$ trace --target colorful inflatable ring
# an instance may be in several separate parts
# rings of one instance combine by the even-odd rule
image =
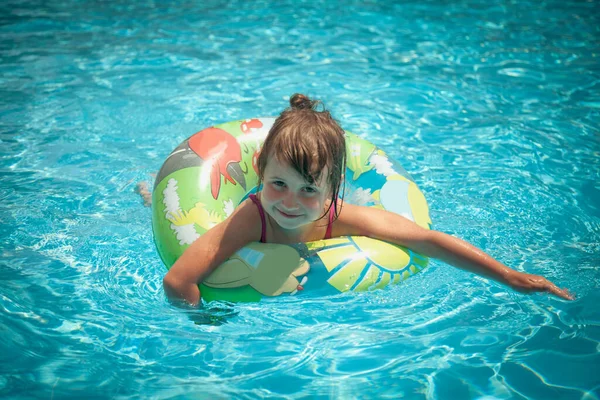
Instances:
[[[273,117],[230,122],[202,130],[185,140],[168,156],[158,174],[154,185],[152,217],[155,243],[164,264],[169,268],[189,245],[209,229],[227,217],[251,193],[256,192],[258,181],[256,161],[260,147],[274,121]],[[214,271],[199,287],[205,301],[220,300],[238,302],[258,301],[265,296],[323,294],[350,291],[366,291],[401,282],[428,266],[428,259],[405,248],[365,237],[340,237],[291,246],[275,244],[251,243],[236,253]],[[374,145],[346,131],[347,161],[344,201],[351,203],[385,209],[407,217],[428,230],[431,223],[425,198],[412,179],[402,167]]]

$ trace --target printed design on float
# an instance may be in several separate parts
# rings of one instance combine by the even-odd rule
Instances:
[[[421,256],[408,249],[366,237],[344,237],[307,243],[308,250],[315,251],[330,275],[328,283],[341,292],[350,291],[366,291],[385,287],[391,283],[396,284],[417,273],[427,266],[428,262],[427,258]]]
[[[221,207],[213,205],[209,206],[203,201],[196,202],[189,210],[183,210],[180,204],[180,196],[178,192],[179,181],[172,177],[168,178],[166,186],[162,192],[162,201],[165,206],[164,215],[180,246],[189,245],[200,236],[196,227],[201,227],[201,233],[208,230],[233,213],[235,206],[231,190],[223,191],[221,187],[221,174],[224,178],[224,182],[240,183],[241,189],[246,190],[246,178],[254,179],[248,176],[248,163],[243,161],[242,150],[246,155],[254,151],[256,155],[259,150],[262,137],[262,133],[258,131],[265,125],[258,119],[250,119],[209,128],[192,135],[187,142],[187,147],[203,160],[203,164],[199,166],[200,170],[200,181],[207,182],[206,186],[200,183],[198,187],[210,187],[211,196],[215,199],[220,198]],[[243,140],[234,136],[235,132],[243,134],[249,140]],[[193,180],[188,173],[179,170],[187,176],[186,181]],[[177,151],[178,158],[185,153]],[[204,177],[210,177],[210,185]],[[202,198],[201,192],[195,193]],[[203,146],[211,146],[198,149]]]
[[[386,182],[379,191],[380,202],[383,208],[389,211],[399,214],[423,227],[430,230],[432,221],[429,216],[428,206],[424,196],[415,183],[401,175],[397,174],[388,177]]]
[[[284,293],[294,295],[299,291],[303,290],[303,286],[309,278],[305,276],[310,270],[309,263],[299,256],[298,252],[293,247],[254,242],[239,250],[203,281],[204,285],[212,288],[229,289],[242,287],[248,285],[263,295],[268,296],[278,296]],[[302,277],[301,282],[297,279]]]
[[[258,119],[250,119],[243,121],[240,127],[244,134],[249,135],[255,132],[264,126],[262,122]],[[255,140],[255,150],[252,156],[251,164],[256,175],[260,174],[258,170],[257,162],[261,147],[261,142],[257,137]]]
[[[247,119],[240,124],[240,128],[243,133],[246,134],[253,132],[255,130],[259,129],[263,127],[263,123],[258,119]]]
[[[429,216],[429,209],[425,197],[414,181],[398,173],[396,168],[383,151],[379,150],[371,156],[370,160],[378,174],[386,176],[386,181],[380,189],[373,194],[379,198],[380,205],[386,210],[399,214],[425,228],[430,229],[432,221]]]
[[[350,147],[352,154],[348,156],[348,161],[353,160],[353,162],[348,164],[348,168],[354,172],[353,180],[357,180],[364,174],[372,170],[385,177],[386,181],[380,189],[374,190],[371,194],[371,188],[364,188],[360,187],[356,189],[352,199],[359,204],[372,201],[376,203],[373,207],[387,210],[399,214],[425,228],[430,229],[431,223],[427,202],[423,194],[412,180],[398,173],[394,165],[383,151],[368,147],[364,151],[360,150],[366,145],[360,141],[370,144],[363,139],[358,138],[360,144],[356,143],[356,139],[353,135]]]
[[[376,148],[373,144],[359,137],[352,135],[347,145],[347,167],[354,172],[352,179],[357,180],[362,174],[371,170],[374,166],[368,162],[371,155]]]
[[[346,203],[353,204],[363,206],[371,206],[377,208],[382,208],[378,205],[374,205],[374,203],[378,203],[378,199],[374,195],[371,188],[358,187],[346,192],[343,198]]]
[[[200,236],[197,232],[194,225],[198,225],[206,231],[222,220],[215,213],[207,210],[202,203],[198,203],[191,209],[186,211],[181,209],[180,204],[180,198],[178,192],[178,180],[171,178],[167,181],[167,185],[163,191],[163,199],[165,219],[171,222],[170,227],[181,246],[191,244]]]
[[[227,199],[223,201],[223,211],[226,217],[228,217],[234,212],[235,208],[235,206],[232,199]]]
[[[163,191],[163,203],[165,207],[164,211],[165,213],[165,219],[169,220],[172,215],[176,215],[181,212],[179,195],[177,191],[178,187],[178,182],[172,178],[167,181],[167,185]],[[180,246],[188,245],[194,242],[199,236],[195,229],[193,224],[183,225],[178,225],[171,223],[170,228],[175,234]]]
[[[239,144],[242,151],[242,160],[239,164],[244,174],[248,179],[249,171],[249,165],[253,167],[254,174],[258,175],[257,161],[261,146],[268,131],[264,123],[259,119],[254,118],[241,121],[236,121],[219,125],[218,128],[231,133],[236,139]],[[245,157],[251,153],[253,155]]]
[[[234,185],[238,182],[245,191],[246,187],[245,172],[241,169],[240,164],[242,157],[240,145],[234,136],[224,130],[215,127],[211,127],[196,133],[188,139],[188,145],[191,150],[199,156],[202,160],[210,165],[210,179],[211,193],[214,199],[218,198],[221,186],[221,176],[224,176],[224,184],[228,181]]]
[[[210,229],[220,222],[221,219],[215,213],[208,211],[202,203],[196,203],[194,207],[188,211],[179,210],[170,214],[170,215],[166,217],[170,222],[176,226],[183,226],[191,224],[195,224],[206,230]]]

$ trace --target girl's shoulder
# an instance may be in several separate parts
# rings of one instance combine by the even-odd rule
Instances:
[[[338,215],[334,222],[332,232],[332,236],[336,237],[339,236],[343,236],[364,235],[364,228],[369,222],[373,215],[371,207],[360,206],[351,204],[338,200]]]

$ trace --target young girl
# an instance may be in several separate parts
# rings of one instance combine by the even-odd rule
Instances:
[[[495,280],[522,292],[548,292],[565,299],[572,300],[570,294],[542,277],[512,270],[477,248],[455,237],[436,231],[424,229],[406,218],[387,211],[342,203],[338,196],[345,169],[346,150],[344,132],[328,112],[315,109],[319,103],[297,93],[290,100],[291,107],[285,110],[277,119],[269,132],[257,161],[262,190],[240,204],[228,218],[205,233],[190,246],[168,271],[163,281],[165,292],[171,300],[184,300],[194,305],[199,303],[201,296],[198,284],[237,250],[254,241],[283,244],[313,241],[337,236],[366,236],[404,246],[426,256],[439,259],[455,266]]]

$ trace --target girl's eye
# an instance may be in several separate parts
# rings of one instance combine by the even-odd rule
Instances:
[[[286,184],[282,181],[274,181],[271,183],[275,186],[280,187],[284,187],[285,185]]]
[[[317,189],[313,187],[312,187],[308,186],[310,187],[305,187],[303,190],[307,193],[308,193],[312,194],[317,192]]]

